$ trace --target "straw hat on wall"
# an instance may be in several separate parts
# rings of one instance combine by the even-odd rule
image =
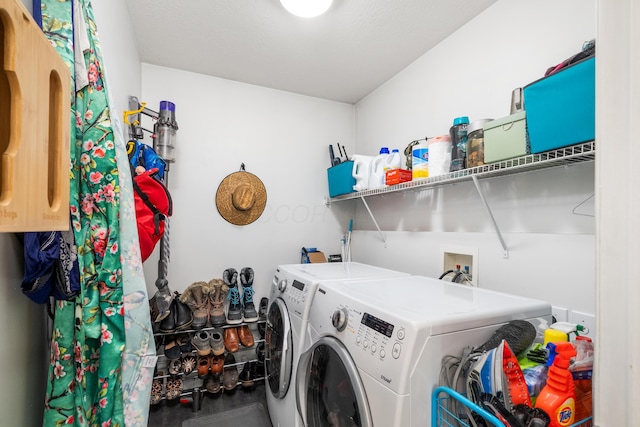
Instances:
[[[223,179],[218,188],[216,195],[216,206],[221,216],[230,223],[236,225],[246,225],[251,223],[258,219],[265,209],[267,198],[266,188],[260,179],[256,176],[244,170],[244,164],[242,164],[240,171],[230,174]]]

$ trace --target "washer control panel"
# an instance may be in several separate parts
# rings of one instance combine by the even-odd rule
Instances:
[[[411,369],[412,355],[417,337],[411,324],[403,321],[401,317],[362,302],[353,297],[330,291],[325,284],[320,284],[314,296],[309,319],[309,327],[319,335],[331,335],[339,339],[345,346],[357,366],[384,385],[397,392],[406,389],[407,371]]]
[[[272,290],[272,298],[278,297],[284,300],[290,313],[301,317],[305,312],[305,307],[312,300],[311,289],[312,287],[302,281],[287,276],[281,272],[274,276]]]

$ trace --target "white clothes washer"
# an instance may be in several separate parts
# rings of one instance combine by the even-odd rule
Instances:
[[[486,342],[498,327],[512,320],[525,319],[536,325],[539,318],[551,320],[551,305],[545,302],[419,276],[358,280],[347,283],[338,281],[320,283],[314,296],[308,323],[312,345],[300,358],[296,379],[297,408],[306,427],[337,426],[363,426],[406,427],[431,425],[431,393],[438,384],[442,357],[449,354],[459,356],[465,346],[478,346]]]
[[[302,427],[302,422],[296,410],[294,386],[297,364],[300,356],[309,346],[307,322],[309,311],[319,281],[329,282],[333,280],[349,280],[359,278],[390,277],[408,276],[409,274],[355,262],[343,263],[291,264],[278,266],[272,282],[267,316],[265,357],[266,389],[268,410],[274,427]]]

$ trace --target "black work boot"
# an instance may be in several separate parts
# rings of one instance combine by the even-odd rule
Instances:
[[[243,322],[256,322],[258,319],[258,315],[253,300],[254,291],[252,286],[254,278],[254,274],[253,269],[249,267],[246,267],[241,270],[240,279],[243,288],[241,300],[242,304],[243,318]]]
[[[223,279],[228,288],[227,300],[229,300],[229,304],[226,317],[227,324],[233,325],[242,323],[242,308],[240,295],[237,282],[238,272],[233,268],[228,268],[223,273]]]

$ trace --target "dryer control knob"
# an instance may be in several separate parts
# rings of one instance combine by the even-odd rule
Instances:
[[[280,292],[284,292],[287,286],[287,280],[285,279],[283,279],[279,281],[277,287]]]
[[[346,309],[342,308],[335,311],[332,316],[332,324],[338,331],[342,331],[346,328],[348,321],[348,313]]]

